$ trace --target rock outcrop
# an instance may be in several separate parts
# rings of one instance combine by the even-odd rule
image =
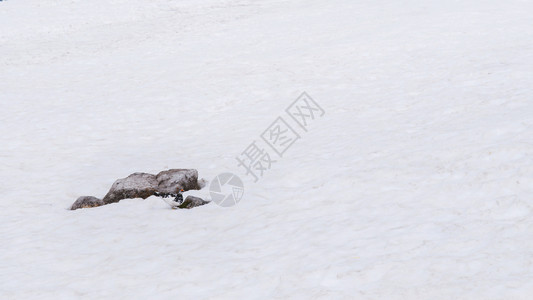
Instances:
[[[192,196],[190,195],[186,197],[182,204],[179,205],[178,208],[183,209],[188,209],[199,206],[209,203],[209,201],[206,201],[198,197]]]
[[[160,172],[156,177],[158,184],[157,191],[161,193],[175,193],[182,189],[186,191],[189,190],[196,190],[200,189],[198,181],[198,171],[194,169],[171,169],[169,170]]]
[[[155,175],[146,173],[134,173],[128,176],[128,177],[116,180],[109,191],[103,199],[104,203],[108,204],[117,202],[123,199],[138,198],[146,199],[147,198],[154,194],[157,190],[158,183]]]
[[[81,196],[73,203],[70,209],[75,210],[81,208],[88,208],[101,206],[105,204],[103,200],[92,196]]]
[[[80,208],[94,207],[117,202],[124,199],[138,198],[145,199],[151,196],[156,192],[163,193],[176,193],[183,189],[184,191],[200,189],[206,185],[206,180],[198,180],[198,171],[194,169],[172,169],[163,171],[156,175],[145,173],[134,173],[125,178],[119,179],[115,181],[108,192],[102,200],[91,196],[85,196],[78,198],[71,207],[72,210]],[[182,204],[183,208],[190,208],[206,204],[208,202],[196,197],[189,196]]]

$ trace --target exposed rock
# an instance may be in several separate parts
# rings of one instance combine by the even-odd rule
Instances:
[[[208,182],[206,179],[203,178],[198,180],[198,185],[199,189],[202,189],[207,186]]]
[[[176,193],[182,189],[186,191],[189,190],[196,190],[200,189],[198,182],[198,171],[194,169],[171,169],[169,170],[160,172],[156,177],[157,183],[157,191],[163,193]]]
[[[81,208],[88,208],[101,206],[105,204],[103,200],[92,196],[80,196],[73,204],[72,203],[71,210],[75,210]]]
[[[125,178],[119,179],[115,181],[108,192],[102,200],[95,197],[86,196],[78,198],[71,208],[72,209],[90,207],[94,207],[117,202],[124,199],[139,198],[145,199],[151,196],[156,192],[162,193],[173,194],[178,192],[182,189],[186,191],[189,190],[197,190],[203,188],[208,182],[204,179],[198,181],[198,171],[194,169],[169,169],[171,170],[163,171],[156,175],[145,173],[134,173]],[[200,198],[189,196],[180,206],[180,208],[190,208],[208,203]]]
[[[209,203],[209,201],[205,201],[202,199],[201,198],[189,195],[189,196],[186,197],[182,204],[181,204],[177,207],[183,209],[188,209],[199,206]]]
[[[145,199],[153,195],[157,191],[158,183],[155,175],[146,173],[134,173],[125,178],[116,180],[109,191],[103,199],[104,204],[108,204],[117,202],[123,199],[136,198],[140,198]]]

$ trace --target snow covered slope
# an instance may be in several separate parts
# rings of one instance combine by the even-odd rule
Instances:
[[[533,21],[532,1],[483,1],[243,0],[155,1],[125,0],[66,1],[9,0],[0,2],[0,295],[2,299],[57,298],[289,299],[528,299],[533,292]],[[66,209],[80,195],[104,196],[114,180],[138,171],[155,173],[166,168],[198,168],[200,176],[210,180],[220,172],[236,172],[245,182],[245,197],[235,208],[221,208],[212,204],[190,210],[171,211],[161,199],[129,200],[97,208],[72,211]],[[327,112],[255,184],[234,159],[270,125],[301,92],[307,91]]]

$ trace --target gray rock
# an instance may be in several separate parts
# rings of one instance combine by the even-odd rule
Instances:
[[[189,190],[196,190],[200,189],[198,182],[198,171],[194,169],[171,169],[169,170],[160,172],[156,177],[157,181],[157,191],[163,193],[175,193],[182,189],[186,191]]]
[[[70,209],[75,210],[81,208],[88,208],[101,206],[105,204],[103,200],[92,196],[81,196],[73,203]]]
[[[158,183],[155,175],[146,173],[134,173],[125,178],[116,180],[109,191],[103,199],[104,204],[108,204],[117,202],[123,199],[136,198],[140,198],[145,199],[153,195],[157,191]]]
[[[206,179],[203,178],[198,180],[198,185],[199,189],[202,189],[207,186],[208,182]]]
[[[177,207],[183,209],[188,209],[199,206],[209,203],[209,201],[205,201],[202,199],[201,198],[189,195],[189,196],[186,197],[182,204]]]
[[[203,179],[198,182],[198,171],[194,169],[169,169],[171,170],[163,171],[156,175],[145,173],[134,173],[125,178],[116,180],[108,192],[102,200],[95,197],[86,196],[78,198],[70,209],[75,209],[87,207],[94,207],[117,202],[124,199],[139,198],[145,199],[151,196],[156,192],[165,193],[175,193],[181,190],[196,190],[205,186],[208,182]],[[190,208],[208,203],[200,198],[189,196],[181,206],[184,208]]]

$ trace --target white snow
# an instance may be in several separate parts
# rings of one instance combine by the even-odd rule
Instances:
[[[155,1],[125,0],[64,1],[10,0],[0,2],[0,298],[5,299],[40,298],[209,299],[528,299],[533,292],[533,29],[531,1],[435,1],[291,0],[262,1],[252,0]],[[160,198],[133,199],[93,209],[67,210],[79,195],[104,196],[113,182],[134,172],[156,173],[166,168],[197,168],[201,177],[210,180],[221,172],[236,172],[245,182],[245,196],[237,206],[223,209],[213,204],[188,210],[171,210]],[[235,158],[305,90],[327,111],[314,123],[257,184],[238,167]]]

